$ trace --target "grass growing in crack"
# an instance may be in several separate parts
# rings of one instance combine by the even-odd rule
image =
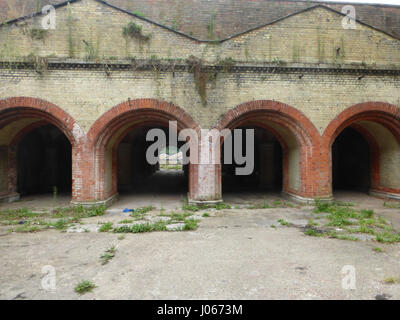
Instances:
[[[203,213],[202,217],[210,217],[210,214],[208,213]]]
[[[150,232],[161,231],[165,231],[167,230],[166,225],[166,223],[162,221],[158,221],[154,223],[148,223],[150,222],[138,224],[130,226],[123,226],[115,228],[114,228],[113,232],[118,233],[141,233]]]
[[[36,211],[26,208],[3,210],[0,211],[0,225],[23,225],[23,227],[16,227],[9,230],[12,232],[31,232],[42,231],[50,228],[54,228],[58,230],[65,231],[67,227],[73,223],[78,223],[83,218],[105,215],[106,210],[105,206],[93,207],[88,207],[79,206],[75,207],[58,208],[48,211]]]
[[[388,284],[400,284],[400,276],[396,276],[398,277],[389,277],[384,279],[384,282]]]
[[[283,226],[288,226],[291,224],[283,219],[279,219],[279,220],[276,221],[278,222]]]
[[[60,219],[56,221],[53,225],[55,229],[60,230],[65,230],[68,226],[70,223],[70,221],[65,219]]]
[[[120,221],[119,224],[128,224],[133,222],[133,220],[127,219]]]
[[[184,231],[195,230],[198,228],[198,223],[199,221],[195,219],[186,219],[185,221],[184,219],[185,225],[184,224],[183,229]]]
[[[120,235],[118,238],[118,240],[124,240],[125,239],[125,235]]]
[[[161,214],[160,216],[168,217],[170,218],[172,222],[178,222],[183,221],[188,217],[192,215],[191,213],[186,213],[188,212],[182,213],[178,213],[172,212],[174,213],[166,214]]]
[[[111,222],[106,223],[102,224],[100,228],[99,227],[99,232],[107,232],[111,231],[113,227],[113,223]]]
[[[348,233],[356,233],[369,234],[375,236],[376,241],[383,243],[391,243],[400,242],[400,233],[398,233],[388,224],[386,220],[380,217],[376,218],[373,210],[365,209],[357,210],[348,206],[348,204],[338,203],[337,202],[331,203],[322,202],[318,200],[315,202],[316,206],[314,213],[329,213],[326,217],[330,222],[325,227],[339,227],[343,229]],[[355,240],[356,238],[350,235],[337,233],[331,230],[326,230],[322,232],[331,237],[344,239]]]
[[[265,201],[262,203],[260,203],[249,206],[248,209],[266,209],[273,208]]]
[[[151,206],[147,206],[145,207],[137,208],[134,212],[130,214],[130,216],[135,218],[139,220],[144,218],[145,214],[156,209],[155,207]]]
[[[186,204],[182,205],[182,210],[187,211],[197,212],[197,211],[201,210],[201,207],[197,205],[189,204]]]
[[[74,290],[77,294],[81,295],[85,294],[89,292],[92,292],[94,288],[96,288],[95,284],[91,281],[87,280],[83,280],[75,286]]]
[[[201,204],[203,205],[187,204],[187,203],[182,205],[182,210],[187,211],[197,212],[198,211],[207,209],[211,209],[213,208],[217,210],[230,209],[231,209],[231,206],[223,202],[218,202],[220,203],[210,204]]]
[[[392,202],[384,202],[384,207],[395,209],[400,209],[400,202],[390,201]]]
[[[384,250],[382,248],[378,247],[374,247],[372,250],[375,252],[380,253],[384,252]]]
[[[115,255],[115,251],[116,251],[114,246],[104,252],[101,256],[100,258],[101,260],[101,264],[104,265],[108,263]]]
[[[376,239],[378,242],[385,243],[391,243],[400,242],[400,233],[398,234],[394,234],[390,232],[386,231],[385,232],[379,233],[375,233]]]
[[[313,229],[310,228],[305,230],[304,234],[309,236],[320,237],[324,236],[325,235],[321,232],[319,232]]]
[[[309,225],[313,226],[317,226],[320,224],[316,222],[312,219],[309,219],[308,222]]]
[[[292,203],[284,201],[278,200],[274,200],[271,206],[266,200],[264,200],[263,203],[259,203],[249,206],[248,209],[261,209],[280,208],[286,208],[288,207],[293,208],[294,206]]]

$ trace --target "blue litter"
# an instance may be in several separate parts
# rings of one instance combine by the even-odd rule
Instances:
[[[126,208],[123,210],[123,213],[134,212],[134,209],[130,209]]]

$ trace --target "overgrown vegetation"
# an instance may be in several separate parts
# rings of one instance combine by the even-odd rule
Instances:
[[[309,225],[305,232],[306,235],[315,236],[324,236],[341,239],[352,240],[358,240],[357,234],[369,235],[375,240],[382,243],[391,243],[400,242],[400,233],[393,228],[394,227],[381,217],[376,217],[373,210],[365,209],[356,210],[351,204],[336,202],[332,203],[316,200],[314,214],[325,213],[324,218],[328,221],[324,226],[320,227]]]
[[[81,206],[75,207],[59,208],[49,211],[34,211],[27,208],[4,210],[0,211],[0,225],[11,226],[10,232],[36,232],[52,228],[63,231],[73,223],[79,223],[82,218],[85,218],[104,215],[106,211],[105,206],[93,207],[88,208]]]
[[[192,55],[186,61],[189,66],[189,71],[193,73],[196,89],[199,94],[203,106],[207,106],[207,83],[212,79],[211,74],[210,72],[205,71],[203,64],[203,60],[196,57]]]

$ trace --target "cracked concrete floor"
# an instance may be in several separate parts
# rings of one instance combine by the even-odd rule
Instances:
[[[383,280],[387,277],[400,276],[400,244],[387,245],[369,241],[349,241],[325,238],[317,238],[304,235],[300,228],[280,226],[277,220],[284,219],[300,226],[305,222],[312,207],[297,208],[288,208],[248,210],[244,209],[213,211],[211,217],[202,219],[198,230],[186,232],[160,232],[141,234],[126,234],[124,240],[118,240],[119,234],[105,233],[63,233],[53,230],[31,234],[2,234],[0,238],[0,253],[2,258],[0,264],[0,299],[374,299],[381,294],[392,299],[400,299],[400,284],[386,284]],[[42,267],[52,265],[56,271],[56,288],[54,292],[45,291],[41,286],[43,278]],[[347,265],[355,267],[356,290],[346,290],[342,288],[342,268]],[[79,297],[74,291],[74,286],[82,280],[92,280],[97,287],[92,292]],[[116,255],[106,266],[100,263],[99,255],[112,246],[116,246]],[[383,247],[384,253],[373,252],[374,247]],[[400,216],[399,210],[391,209],[391,215]],[[278,228],[270,228],[272,223]]]

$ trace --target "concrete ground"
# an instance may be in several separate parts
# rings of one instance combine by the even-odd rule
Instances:
[[[400,284],[385,284],[384,278],[400,276],[400,244],[381,244],[374,241],[352,241],[306,236],[303,231],[313,207],[302,206],[293,208],[209,210],[210,217],[202,218],[197,231],[126,234],[124,239],[119,238],[120,234],[91,232],[77,233],[65,233],[54,230],[28,234],[10,234],[2,228],[0,234],[0,284],[0,299],[374,299],[383,297],[389,299],[400,299]],[[357,203],[363,207],[373,208],[380,215],[385,215],[394,225],[400,222],[400,210],[384,208],[382,200],[358,194],[337,194],[339,200]],[[127,217],[116,205],[105,216],[85,219],[85,223],[114,222]],[[42,281],[48,279],[41,269],[49,264],[56,270],[56,291],[43,290]],[[97,287],[92,292],[79,297],[73,289],[80,280],[92,280]],[[355,288],[351,290],[341,287],[346,275],[341,272],[346,265],[355,270]],[[101,265],[99,256],[112,246],[116,247],[115,257],[106,265]],[[240,205],[264,201],[264,197],[253,199],[248,194]],[[283,219],[294,224],[290,227],[279,225],[277,219]],[[383,252],[374,252],[375,247],[383,248]],[[127,206],[136,205],[127,198]]]

